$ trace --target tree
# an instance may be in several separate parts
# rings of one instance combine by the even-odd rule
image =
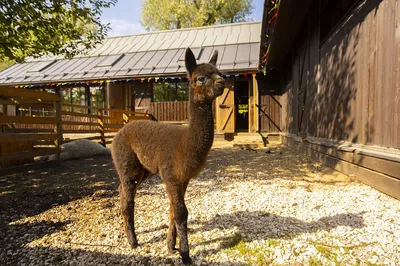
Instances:
[[[141,24],[149,30],[156,30],[175,29],[191,27],[207,26],[217,24],[240,22],[247,21],[249,20],[248,16],[251,12],[252,8],[251,0],[171,0],[167,1],[163,0],[144,0],[142,5]]]
[[[1,59],[0,62],[0,71],[2,71],[15,63],[15,61],[5,57],[6,58]]]
[[[38,57],[47,54],[52,54],[57,55],[62,54],[69,58],[83,51],[92,47],[101,41],[107,33],[109,26],[100,23],[100,17],[103,8],[107,8],[115,4],[117,0],[4,0],[0,0],[0,60],[7,58],[11,60],[21,61],[28,56]]]

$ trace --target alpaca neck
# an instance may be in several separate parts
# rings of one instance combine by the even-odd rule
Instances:
[[[186,139],[186,144],[189,152],[196,152],[199,156],[207,154],[211,147],[213,143],[214,137],[214,122],[211,103],[198,103],[190,100],[189,109],[189,124]]]

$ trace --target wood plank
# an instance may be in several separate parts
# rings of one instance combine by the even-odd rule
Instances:
[[[102,108],[91,106],[83,105],[69,104],[64,103],[60,105],[63,107],[73,107],[85,109],[95,109],[93,110],[104,109]]]
[[[50,134],[20,134],[6,133],[4,134],[0,134],[0,144],[13,142],[28,141],[47,140],[49,140],[53,141],[57,138],[57,134],[52,133]]]
[[[75,125],[90,126],[96,126],[99,124],[97,123],[92,122],[88,122],[72,121],[63,121],[62,124],[65,125]]]
[[[123,127],[125,125],[121,124],[104,124],[104,128],[118,128],[118,129]]]
[[[12,133],[47,133],[54,132],[54,129],[50,128],[16,128],[12,130]]]
[[[108,129],[103,131],[105,132],[103,133],[115,133],[119,131],[119,129]]]
[[[4,86],[0,86],[0,96],[15,97],[19,97],[30,98],[48,101],[60,101],[60,97],[56,94],[38,91],[32,90],[20,89],[16,89]]]
[[[40,103],[39,101],[35,99],[30,99],[20,98],[14,97],[16,98],[9,98],[1,99],[0,97],[0,104],[15,105],[27,107],[31,107],[46,108],[52,109],[53,107],[53,103],[51,102],[41,101]]]
[[[12,174],[25,172],[31,170],[47,168],[51,168],[56,167],[60,165],[60,161],[58,160],[52,160],[54,161],[37,162],[30,164],[23,165],[10,167],[6,168],[0,169],[0,176],[8,175]]]
[[[73,141],[82,139],[93,140],[101,140],[101,136],[95,136],[91,137],[84,137],[80,138],[66,139],[63,140],[63,143],[67,143]]]
[[[15,153],[10,153],[4,154],[0,156],[0,161],[7,162],[18,160],[33,158],[39,156],[49,155],[59,153],[61,152],[61,150],[58,146],[57,148],[42,148],[36,149],[32,151],[28,151]]]
[[[41,146],[46,146],[46,147],[50,146],[54,146],[54,141],[52,140],[35,140],[37,141],[32,141],[33,145],[35,148],[39,148]]]
[[[76,129],[76,130],[71,129],[71,130],[69,129],[67,130],[63,130],[63,134],[75,134],[90,133],[99,133],[99,130],[80,130]]]
[[[55,117],[34,117],[16,116],[0,116],[0,124],[23,123],[21,124],[55,124],[57,121]]]
[[[55,101],[54,103],[54,107],[56,119],[56,123],[54,126],[54,133],[57,134],[57,138],[54,142],[54,145],[57,147],[55,148],[59,148],[63,141],[63,137],[62,120],[61,109],[61,105],[60,101]],[[58,160],[60,159],[60,155],[59,151],[56,155],[56,159]]]
[[[97,118],[97,115],[86,114],[82,113],[74,112],[65,111],[61,111],[61,114],[67,116],[77,116],[82,117],[93,118]]]
[[[363,167],[400,179],[400,163],[393,161],[375,157],[363,155],[351,152],[339,151],[335,148],[331,148],[324,146],[316,144],[306,142],[302,144],[309,149],[334,157],[347,162],[362,166]]]

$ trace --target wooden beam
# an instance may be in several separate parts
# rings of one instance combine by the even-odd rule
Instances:
[[[66,134],[76,134],[91,133],[99,133],[99,130],[63,130],[63,133]]]
[[[88,122],[72,121],[63,121],[62,124],[65,125],[75,125],[90,126],[97,126],[98,124],[99,123],[92,122]]]
[[[58,121],[57,120],[55,117],[33,117],[15,116],[0,116],[0,124],[9,124],[13,123],[30,124],[54,124]]]
[[[119,129],[123,127],[125,125],[121,124],[104,124],[104,128],[115,128]]]
[[[97,118],[97,115],[86,114],[82,113],[74,112],[65,111],[61,111],[61,114],[64,115],[75,116],[84,117],[93,118]]]
[[[13,97],[20,97],[36,99],[39,101],[59,101],[60,97],[56,94],[38,91],[32,90],[20,89],[16,89],[4,86],[0,86],[0,96]]]

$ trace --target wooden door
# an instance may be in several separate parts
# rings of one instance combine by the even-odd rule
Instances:
[[[232,85],[231,87],[225,88],[222,95],[216,99],[216,106],[217,114],[216,118],[217,124],[217,133],[235,133],[235,123],[234,100],[234,89]]]

